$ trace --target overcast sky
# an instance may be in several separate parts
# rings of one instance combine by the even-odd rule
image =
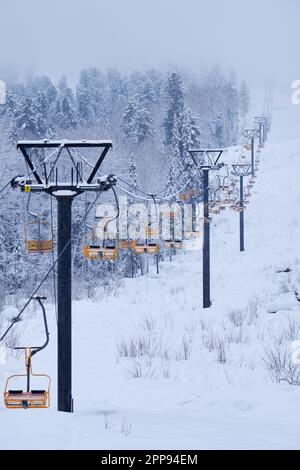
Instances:
[[[245,77],[252,86],[261,87],[266,80],[273,80],[276,86],[289,87],[292,80],[300,78],[300,36],[299,32],[300,0],[15,0],[0,0],[0,70],[7,67],[14,67],[21,73],[46,73],[56,80],[65,72],[73,83],[82,67],[95,66],[103,69],[114,68],[126,73],[136,69],[155,67],[166,69],[176,64],[196,72],[204,65],[219,63],[227,69],[236,69],[239,77]]]

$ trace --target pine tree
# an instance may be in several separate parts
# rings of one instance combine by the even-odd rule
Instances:
[[[91,103],[89,87],[89,76],[87,71],[83,70],[80,74],[79,84],[76,89],[76,95],[78,115],[79,125],[83,127],[90,125],[95,122],[95,115],[93,107]]]
[[[166,188],[165,192],[165,196],[168,196],[172,194],[176,191],[176,178],[175,174],[176,174],[175,168],[176,164],[175,162],[176,158],[176,153],[177,151],[175,147],[174,150],[174,154],[172,154],[170,159],[169,160],[169,168],[168,172]]]
[[[141,143],[149,136],[153,135],[153,120],[150,111],[143,107],[141,105],[138,100],[138,96],[133,99],[129,100],[125,108],[122,121],[121,128],[125,136],[133,142]]]
[[[166,118],[164,122],[165,134],[165,141],[167,145],[171,144],[173,137],[173,132],[176,118],[178,118],[184,109],[184,96],[183,85],[182,80],[180,76],[177,72],[172,72],[168,77],[166,89],[167,101],[169,106]]]
[[[137,104],[135,100],[129,100],[124,110],[122,121],[121,128],[126,138],[131,140],[132,142],[136,142],[137,140]]]
[[[132,152],[130,158],[129,169],[128,174],[129,172],[129,178],[132,186],[136,188],[138,187],[137,178],[137,173],[135,159],[134,152]]]
[[[58,87],[59,91],[59,95],[56,101],[55,106],[54,116],[55,122],[55,126],[60,129],[64,129],[75,128],[77,124],[76,108],[74,96],[72,90],[68,86],[65,76],[63,76],[59,82]]]
[[[136,130],[137,138],[139,143],[143,142],[146,138],[152,136],[154,133],[154,127],[153,129],[154,122],[152,116],[150,112],[147,108],[140,106],[139,106],[137,110],[136,123]]]
[[[245,80],[243,80],[240,88],[238,97],[239,103],[239,109],[241,116],[243,120],[243,128],[245,128],[245,122],[246,116],[249,111],[250,105],[250,95],[248,87]]]
[[[223,114],[219,112],[216,117],[213,123],[214,128],[213,133],[214,138],[215,142],[218,147],[223,148],[226,144],[225,127]]]
[[[225,93],[226,99],[226,118],[227,116],[226,123],[226,136],[225,145],[232,145],[236,144],[238,136],[238,92],[236,88],[229,82],[226,87]]]
[[[246,115],[248,113],[250,105],[250,95],[248,87],[245,80],[243,80],[239,91],[239,104],[242,115]]]

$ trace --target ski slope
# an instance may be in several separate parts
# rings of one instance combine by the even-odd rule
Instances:
[[[292,342],[300,337],[300,304],[295,297],[294,289],[300,290],[299,212],[300,208],[299,162],[300,154],[300,137],[280,141],[271,133],[261,159],[258,175],[245,216],[245,253],[239,253],[238,215],[228,210],[213,218],[211,237],[212,308],[204,311],[202,307],[201,251],[180,252],[170,263],[167,258],[161,265],[160,274],[156,276],[154,264],[146,277],[122,280],[122,284],[111,291],[99,291],[96,301],[76,301],[73,308],[73,391],[75,411],[73,415],[56,412],[56,327],[54,310],[49,304],[50,346],[33,361],[34,371],[47,371],[52,377],[52,407],[47,410],[7,410],[0,404],[0,449],[273,449],[300,449],[300,387],[274,380],[267,369],[267,351],[279,349],[286,352],[288,359],[292,353]],[[38,313],[31,310],[15,328],[21,344],[41,342],[42,324]],[[8,354],[6,364],[0,365],[0,383],[3,388],[7,376],[23,369],[23,358]],[[10,307],[3,313],[8,320],[17,310]],[[277,272],[288,267],[292,270],[291,274]]]

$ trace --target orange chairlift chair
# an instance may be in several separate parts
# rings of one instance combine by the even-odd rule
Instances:
[[[50,391],[51,379],[49,375],[45,374],[37,374],[32,372],[32,357],[39,352],[47,347],[49,340],[49,333],[45,308],[42,301],[47,298],[38,296],[33,298],[37,300],[42,310],[46,339],[44,344],[39,347],[16,347],[15,350],[24,350],[25,356],[25,360],[26,374],[16,374],[9,377],[6,382],[4,393],[4,403],[7,409],[13,409],[49,408],[50,404]],[[33,389],[31,385],[31,380],[36,377],[46,379],[47,385],[44,389]],[[26,386],[25,390],[21,389],[15,389],[11,388],[11,383],[18,378],[22,378],[26,379]]]
[[[85,258],[90,260],[94,260],[109,261],[113,262],[117,261],[118,257],[118,236],[114,239],[108,239],[107,234],[108,225],[115,220],[119,215],[110,219],[105,223],[103,230],[103,238],[99,239],[96,235],[96,229],[86,224],[84,225],[91,230],[90,234],[85,240],[83,248],[83,253]]]

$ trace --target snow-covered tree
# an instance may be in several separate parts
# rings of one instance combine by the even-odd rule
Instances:
[[[55,126],[60,129],[66,129],[75,128],[77,124],[76,106],[73,92],[68,86],[65,76],[63,76],[60,81],[58,85],[59,92],[57,100],[55,104],[55,109],[54,113],[55,117]]]
[[[247,84],[245,80],[243,80],[241,84],[238,96],[239,104],[239,109],[241,116],[243,120],[243,127],[245,127],[245,122],[246,116],[249,111],[250,103],[250,93]]]
[[[130,160],[129,164],[129,168],[128,172],[131,185],[135,187],[136,188],[138,187],[137,178],[137,172],[135,158],[134,152],[131,152]]]
[[[183,85],[181,77],[177,72],[172,72],[168,77],[167,81],[166,90],[166,96],[168,107],[167,116],[164,121],[165,137],[165,141],[167,145],[171,144],[173,138],[173,134],[175,123],[175,121],[180,115],[183,111],[184,107],[184,96]]]
[[[124,111],[122,119],[121,128],[126,138],[129,139],[133,140],[133,141],[137,139],[137,117],[138,113],[137,108],[137,104],[135,100],[129,100],[124,110]]]

